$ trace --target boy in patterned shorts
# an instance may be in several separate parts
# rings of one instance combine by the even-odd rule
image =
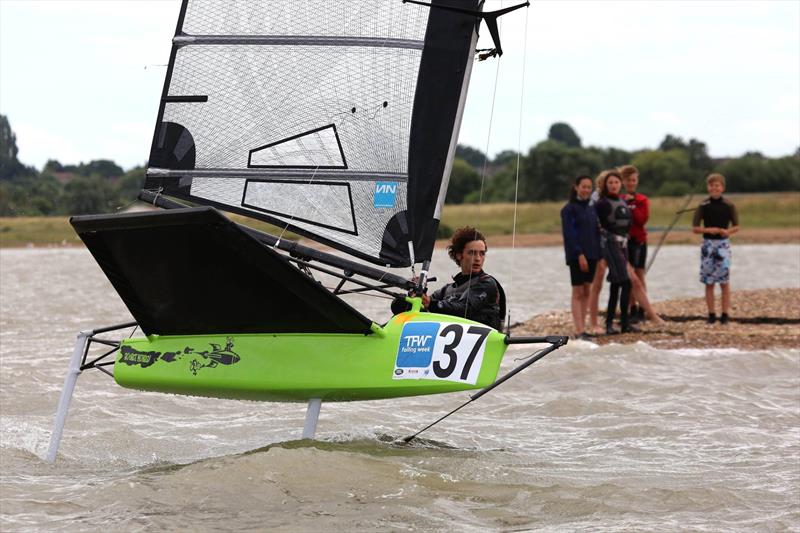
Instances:
[[[722,296],[722,312],[720,318],[720,324],[725,324],[729,321],[730,301],[730,291],[729,278],[731,262],[731,251],[729,237],[739,230],[738,215],[734,204],[721,196],[725,189],[725,178],[720,174],[710,174],[706,180],[709,197],[701,203],[695,211],[692,225],[694,234],[702,234],[700,280],[705,286],[705,293],[708,310],[708,323],[713,324],[716,320],[714,298],[714,284],[720,284]],[[703,228],[699,225],[703,222]]]

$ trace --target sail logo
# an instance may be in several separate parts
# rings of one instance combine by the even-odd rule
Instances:
[[[394,208],[396,204],[396,198],[398,186],[397,182],[376,182],[374,194],[374,208]]]
[[[439,328],[439,323],[412,323],[405,323],[402,331],[398,348],[396,363],[396,368],[425,368],[429,366],[431,362],[436,338]]]

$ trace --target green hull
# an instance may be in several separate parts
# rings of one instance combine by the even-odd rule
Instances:
[[[442,393],[486,387],[494,381],[506,348],[505,335],[483,325],[455,317],[414,311],[394,316],[382,329],[375,324],[372,335],[334,334],[276,334],[156,336],[124,340],[114,366],[115,379],[120,386],[136,389],[207,397],[269,401],[305,401],[314,397],[329,401],[365,400]]]

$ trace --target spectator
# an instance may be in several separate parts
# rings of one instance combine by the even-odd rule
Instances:
[[[700,281],[705,285],[705,293],[708,311],[708,323],[713,324],[716,320],[714,296],[714,285],[718,283],[721,289],[721,310],[720,323],[725,324],[729,321],[730,303],[730,290],[729,277],[732,257],[729,236],[739,231],[738,215],[734,204],[722,196],[725,189],[725,178],[720,174],[712,174],[707,177],[708,198],[698,206],[693,219],[693,233],[704,235],[701,247]]]
[[[594,206],[589,204],[592,191],[592,179],[586,175],[578,177],[570,191],[569,202],[561,209],[562,231],[567,266],[569,265],[572,290],[571,307],[575,331],[575,338],[586,340],[591,336],[585,330],[585,322],[591,286],[598,260],[600,258],[598,221]]]

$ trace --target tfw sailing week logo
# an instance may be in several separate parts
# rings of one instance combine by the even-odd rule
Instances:
[[[406,323],[403,328],[399,343],[396,364],[396,368],[424,368],[429,366],[432,359],[436,336],[438,335],[439,327],[439,323]]]
[[[394,208],[396,204],[396,198],[398,186],[397,182],[376,182],[374,194],[374,208]]]

